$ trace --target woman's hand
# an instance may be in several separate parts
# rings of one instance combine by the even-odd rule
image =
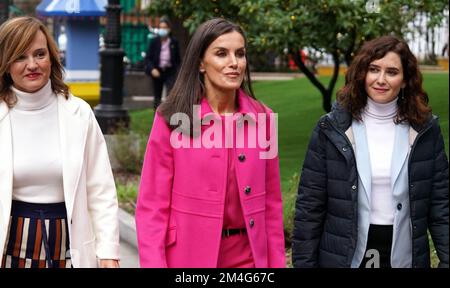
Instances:
[[[154,67],[151,71],[151,75],[155,78],[160,78],[160,72],[155,68]]]
[[[110,259],[100,259],[100,263],[99,264],[100,268],[120,268],[118,260]]]

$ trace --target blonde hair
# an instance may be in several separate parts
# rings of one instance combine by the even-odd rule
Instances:
[[[10,89],[13,83],[13,81],[9,73],[10,67],[18,58],[24,54],[32,43],[39,30],[45,35],[47,42],[51,64],[51,70],[50,77],[52,89],[55,94],[63,94],[67,100],[69,96],[69,87],[63,81],[63,77],[64,69],[60,61],[57,45],[46,26],[40,21],[33,17],[26,16],[22,17],[13,18],[7,21],[0,26],[0,102],[3,101],[10,107],[14,106],[16,99],[14,94]]]

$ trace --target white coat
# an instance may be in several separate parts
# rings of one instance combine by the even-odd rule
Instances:
[[[73,267],[97,267],[98,259],[119,259],[119,240],[118,205],[115,185],[104,138],[90,106],[82,100],[71,95],[67,100],[62,96],[58,96],[58,113],[63,173],[63,186],[69,232],[71,260]],[[1,101],[0,106],[0,261],[1,261],[8,231],[12,200],[13,178],[12,139],[9,109],[5,102]]]

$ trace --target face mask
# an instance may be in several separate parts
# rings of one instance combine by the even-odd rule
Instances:
[[[159,36],[162,37],[167,37],[169,33],[169,30],[164,28],[160,28],[158,31]]]

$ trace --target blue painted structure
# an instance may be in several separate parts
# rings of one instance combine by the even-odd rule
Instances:
[[[36,11],[38,15],[46,17],[54,17],[66,19],[67,51],[66,49],[66,81],[70,82],[75,81],[99,81],[99,40],[100,26],[98,17],[106,15],[105,7],[107,4],[107,0],[44,0],[37,6]]]
[[[107,4],[107,0],[43,0],[37,7],[37,11],[39,15],[46,16],[104,16],[106,12],[105,7]]]
[[[98,53],[99,49],[99,30],[100,28],[99,21],[91,19],[77,20],[68,19],[66,31],[68,41],[67,42],[66,68],[73,70],[83,70],[98,69],[99,61],[99,57]]]

